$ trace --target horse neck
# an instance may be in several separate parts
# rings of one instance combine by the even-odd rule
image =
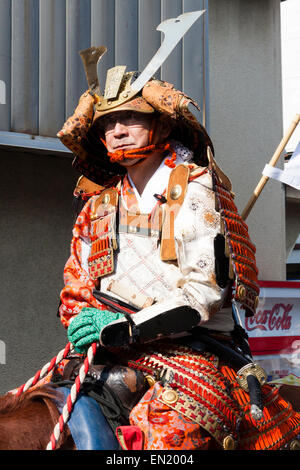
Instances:
[[[6,402],[2,401],[2,408],[0,400],[0,450],[45,450],[49,441],[55,425],[60,417],[55,404],[53,401],[53,391],[47,391],[38,389],[32,392],[26,392],[19,399],[13,396],[4,398]],[[62,441],[67,437],[64,433]]]
[[[49,426],[49,413],[47,408],[43,402],[39,402],[26,402],[21,408],[10,411],[2,416],[0,414],[0,450],[15,450],[31,450],[36,449],[38,450],[45,449],[50,438],[51,433],[52,419]]]

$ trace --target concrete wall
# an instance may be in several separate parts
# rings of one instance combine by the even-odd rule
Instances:
[[[210,25],[210,133],[215,146],[217,160],[226,173],[231,177],[238,207],[242,212],[261,176],[262,170],[269,161],[282,138],[281,50],[280,43],[280,0],[228,0],[224,3],[217,0],[209,0]],[[285,213],[284,192],[279,182],[269,181],[247,219],[251,236],[257,247],[258,266],[260,271],[260,280],[285,280]]]
[[[93,46],[107,45],[108,50],[99,64],[98,69],[101,90],[104,88],[107,69],[116,65],[126,65],[128,70],[143,70],[160,46],[162,34],[155,29],[163,20],[176,17],[185,12],[207,9],[207,0],[25,0],[0,0],[0,131],[10,131],[50,137],[55,137],[58,130],[73,111],[81,94],[88,88],[82,62],[78,51]],[[205,86],[203,71],[204,49],[202,42],[206,28],[206,16],[202,16],[185,35],[184,39],[167,59],[162,68],[155,75],[173,83],[190,95],[202,105]],[[195,81],[190,68],[200,78]]]
[[[21,385],[31,377],[66,345],[67,339],[65,331],[56,315],[59,299],[59,294],[63,284],[62,276],[64,264],[69,254],[73,217],[72,208],[73,190],[78,176],[71,168],[71,159],[67,158],[33,154],[23,154],[0,150],[0,165],[1,183],[0,187],[1,255],[0,288],[1,306],[0,339],[1,343],[0,360],[0,393]]]
[[[78,176],[71,168],[71,160],[67,158],[0,150],[1,197],[0,202],[1,238],[1,264],[0,385],[0,394],[22,384],[62,349],[67,342],[66,333],[56,315],[62,283],[63,266],[68,257],[73,219],[72,214],[72,192]],[[232,179],[238,207],[243,209],[259,179],[264,165],[270,158],[281,139],[282,128],[280,59],[279,0],[226,0],[209,0],[210,28],[210,131],[215,147],[217,160]],[[257,246],[260,274],[260,279],[285,279],[285,230],[284,195],[278,182],[269,182],[247,221],[250,227],[250,233]]]

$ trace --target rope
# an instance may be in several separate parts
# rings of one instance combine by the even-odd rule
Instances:
[[[81,367],[73,385],[67,398],[66,404],[64,406],[61,414],[52,434],[46,450],[55,450],[59,438],[73,410],[74,403],[75,403],[82,384],[84,381],[89,368],[93,361],[99,344],[93,342],[87,352],[87,355],[82,366]],[[37,384],[38,381],[54,369],[55,366],[68,356],[72,345],[71,345],[70,341],[63,350],[62,350],[49,362],[31,378],[24,384],[17,389],[16,395],[19,396],[33,386]]]
[[[35,385],[42,378],[46,375],[60,362],[64,359],[66,358],[70,351],[71,347],[71,343],[68,343],[65,348],[59,352],[57,356],[56,356],[49,362],[40,370],[36,373],[34,377],[30,378],[26,383],[19,387],[16,393],[17,396],[21,396],[20,395],[31,387]]]
[[[63,431],[65,425],[69,419],[71,414],[73,410],[74,403],[76,402],[79,391],[88,371],[90,366],[94,359],[98,345],[98,343],[93,343],[87,351],[87,355],[82,366],[81,367],[78,375],[75,380],[74,384],[71,388],[70,393],[67,398],[66,404],[64,406],[62,412],[56,425],[54,429],[49,442],[45,450],[55,450],[58,440],[60,436]]]

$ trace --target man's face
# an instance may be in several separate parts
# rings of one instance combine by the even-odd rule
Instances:
[[[101,118],[101,126],[104,132],[107,148],[109,152],[115,152],[119,150],[129,150],[144,147],[149,145],[149,137],[151,124],[152,120],[150,116],[132,111],[121,111],[119,112],[115,112]]]

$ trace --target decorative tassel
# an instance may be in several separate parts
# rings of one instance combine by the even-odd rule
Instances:
[[[176,167],[176,160],[177,156],[176,152],[171,148],[173,147],[169,147],[169,149],[172,153],[172,154],[171,158],[165,159],[165,160],[164,164],[170,168],[172,168],[172,169]]]

